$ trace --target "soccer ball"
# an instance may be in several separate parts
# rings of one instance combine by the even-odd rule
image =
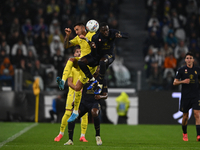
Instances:
[[[95,20],[89,20],[86,25],[86,29],[91,32],[96,32],[99,28],[99,23]]]

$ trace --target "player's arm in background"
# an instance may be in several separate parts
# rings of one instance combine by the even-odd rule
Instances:
[[[64,39],[64,48],[66,49],[73,46],[74,45],[69,42],[69,37],[71,33],[72,32],[70,28],[65,28],[65,31],[66,35]]]
[[[129,34],[124,32],[123,32],[113,29],[113,30],[115,33],[115,37],[117,38],[121,38],[128,39],[129,38]]]
[[[70,77],[68,79],[68,86],[72,88],[74,91],[75,89],[75,85],[73,83],[73,79],[74,78]]]

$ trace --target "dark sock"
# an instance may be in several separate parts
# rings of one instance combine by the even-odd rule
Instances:
[[[188,133],[187,132],[187,125],[183,126],[182,124],[182,129],[184,134]]]
[[[100,136],[100,120],[98,115],[97,117],[92,118],[94,119],[94,125],[96,132],[96,136]]]
[[[88,67],[87,68],[87,64],[83,63],[85,62],[79,61],[78,60],[78,64],[80,68],[84,73],[86,76],[87,77],[90,79],[92,79],[93,76],[92,75]]]
[[[196,125],[197,135],[197,136],[200,135],[200,125]]]
[[[73,142],[73,136],[75,124],[75,121],[68,123],[68,130],[69,140],[70,138]]]
[[[105,76],[106,70],[106,62],[102,61],[100,61],[100,69],[98,78],[99,84],[103,84],[104,74]]]

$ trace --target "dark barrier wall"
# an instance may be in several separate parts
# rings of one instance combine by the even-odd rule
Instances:
[[[10,92],[0,92],[0,121],[34,121],[35,117],[35,95],[31,92],[12,92],[8,91]],[[39,121],[43,121],[44,119],[44,97],[42,93],[40,93],[39,102]]]
[[[138,93],[139,103],[139,124],[179,124],[178,121],[180,122],[182,117],[182,113],[179,110],[179,100],[181,95],[180,92],[173,92],[161,91],[157,92],[151,91],[141,91]],[[190,118],[188,123],[190,124],[194,124],[195,122],[193,115],[193,113],[191,109],[192,115],[191,113],[189,114],[193,117]]]

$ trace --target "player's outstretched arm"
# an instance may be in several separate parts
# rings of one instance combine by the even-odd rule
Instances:
[[[71,33],[72,32],[70,28],[65,28],[65,31],[66,35],[64,41],[64,48],[66,49],[73,46],[69,41],[69,37]]]
[[[128,39],[129,38],[129,34],[128,33],[124,33],[119,31],[119,32],[115,34],[116,39],[117,38],[121,38]]]
[[[92,47],[90,48],[96,48],[96,46],[94,42],[92,42],[87,38],[83,35],[80,35],[79,38],[80,38],[87,41],[90,46]]]
[[[100,95],[95,95],[95,99],[99,100],[100,99],[107,99],[108,95],[108,94],[109,93],[105,92]]]

